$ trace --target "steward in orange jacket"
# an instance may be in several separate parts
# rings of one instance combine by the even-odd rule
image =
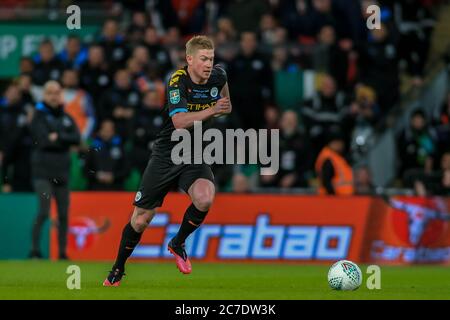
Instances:
[[[334,136],[319,154],[315,164],[315,168],[317,175],[319,178],[319,194],[323,195],[327,194],[342,195],[350,195],[354,194],[353,181],[353,175],[352,168],[342,155],[344,148],[344,142],[343,138],[339,136]]]

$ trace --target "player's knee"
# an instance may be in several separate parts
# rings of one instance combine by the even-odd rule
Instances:
[[[197,209],[201,211],[208,211],[210,208],[213,202],[214,195],[211,193],[198,192],[200,193],[195,194],[194,197],[193,202]]]
[[[148,223],[147,221],[142,219],[143,218],[138,218],[136,219],[135,219],[134,223],[132,223],[133,228],[136,232],[140,233],[144,232],[148,225]]]
[[[132,218],[131,221],[132,226],[135,230],[137,232],[144,232],[147,227],[151,221],[156,211],[152,210],[148,210],[140,208],[136,208]]]

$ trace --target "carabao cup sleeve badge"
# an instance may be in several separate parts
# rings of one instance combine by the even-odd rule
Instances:
[[[179,89],[169,90],[170,103],[172,104],[176,104],[180,102],[180,94]]]

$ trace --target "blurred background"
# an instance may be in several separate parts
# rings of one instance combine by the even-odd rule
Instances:
[[[162,124],[161,110],[164,103],[166,79],[185,63],[184,43],[194,34],[207,34],[213,38],[216,46],[215,59],[227,72],[234,112],[231,116],[220,119],[219,128],[280,128],[280,171],[275,177],[260,176],[258,165],[214,166],[219,191],[241,193],[265,192],[315,194],[320,184],[316,166],[319,153],[334,136],[344,141],[343,155],[353,170],[354,190],[356,194],[370,194],[383,190],[397,194],[450,194],[450,94],[448,80],[450,29],[450,7],[448,1],[418,0],[399,1],[317,0],[249,0],[243,1],[171,0],[75,2],[81,8],[81,30],[66,29],[67,9],[71,1],[49,1],[5,0],[0,3],[0,156],[2,192],[31,192],[30,169],[31,140],[28,129],[34,106],[42,97],[42,85],[51,78],[63,84],[66,111],[74,117],[82,134],[82,144],[72,151],[71,190],[136,190],[151,151],[151,146]],[[381,9],[381,29],[369,30],[366,26],[367,6],[377,4]],[[114,174],[114,182],[104,183],[97,180],[95,172],[107,167]],[[124,152],[87,152],[104,144]]]

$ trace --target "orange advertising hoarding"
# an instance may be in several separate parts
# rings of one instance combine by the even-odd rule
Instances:
[[[387,206],[381,199],[366,197],[343,197],[276,195],[250,195],[218,194],[204,224],[189,237],[186,246],[188,255],[194,260],[213,262],[236,261],[325,262],[347,259],[357,262],[393,262],[397,263],[424,262],[447,262],[449,258],[450,236],[444,200],[436,211],[442,212],[441,216],[430,213],[420,221],[421,208],[436,208],[430,203],[426,203],[415,198],[399,199],[394,201],[416,204],[415,214],[419,214],[415,220],[406,207]],[[92,192],[88,193],[72,193],[71,200],[68,255],[73,260],[99,260],[110,261],[115,259],[123,227],[130,219],[134,195],[130,193]],[[184,213],[190,202],[187,195],[172,192],[167,197],[133,253],[132,258],[138,260],[163,260],[172,258],[167,251],[167,243],[177,231]],[[57,257],[57,243],[56,230],[52,230],[51,255]],[[438,238],[432,236],[437,229],[440,233]],[[423,248],[429,251],[423,253]]]
[[[422,263],[450,263],[450,210],[450,199],[438,197],[427,198],[411,197],[395,197],[390,200],[389,207],[383,202],[374,202],[368,221],[365,246],[361,260],[376,263],[394,263],[399,264]]]

